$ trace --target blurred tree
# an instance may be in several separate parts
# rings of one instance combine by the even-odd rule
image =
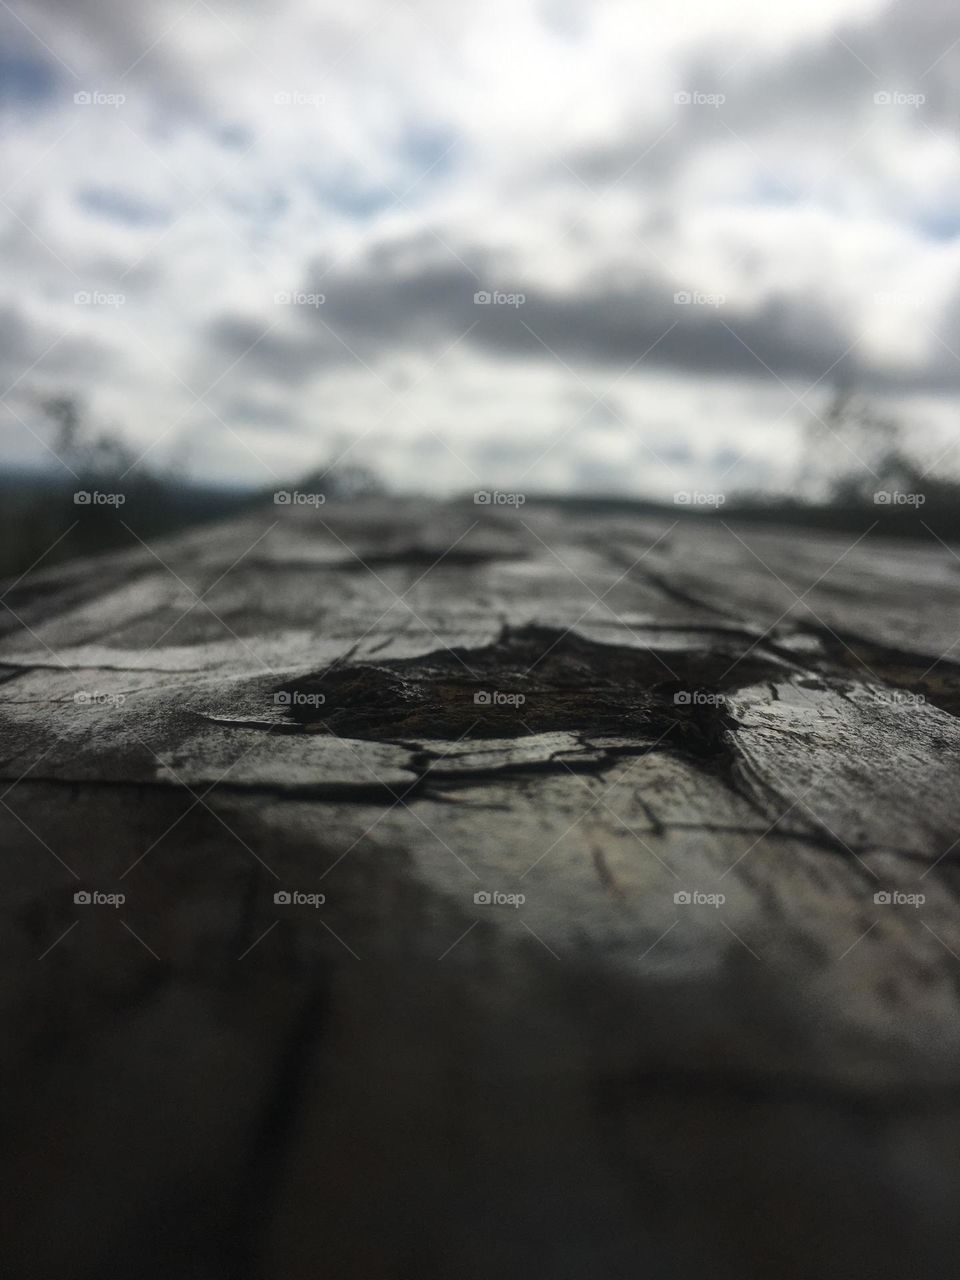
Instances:
[[[124,443],[118,431],[101,431],[95,434],[89,428],[81,402],[75,396],[60,394],[41,401],[41,408],[57,430],[53,445],[54,452],[77,473],[91,481],[102,482],[124,478],[137,461],[135,453]]]
[[[300,488],[305,491],[323,492],[328,499],[356,498],[384,493],[384,487],[379,477],[373,469],[363,463],[340,463],[334,459],[332,463],[319,467],[298,483]]]
[[[41,403],[41,408],[58,429],[53,446],[54,452],[61,456],[66,455],[71,456],[75,454],[79,444],[82,412],[78,400],[68,395],[56,395],[48,398]]]
[[[875,492],[885,489],[910,490],[920,476],[920,466],[907,454],[902,424],[878,410],[870,400],[847,385],[838,385],[823,414],[811,416],[805,429],[798,489],[801,494],[814,500],[848,504],[872,503]]]

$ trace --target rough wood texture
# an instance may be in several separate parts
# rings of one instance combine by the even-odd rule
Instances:
[[[0,646],[2,799],[3,1274],[65,1278],[566,1277],[943,1277],[956,1268],[960,1171],[959,651],[960,573],[950,549],[679,521],[373,500],[312,510],[279,508],[126,553],[30,574],[5,595]],[[78,891],[126,895],[122,905],[74,902]],[[326,895],[323,905],[275,902],[278,891]],[[521,905],[474,900],[492,891],[525,897]]]

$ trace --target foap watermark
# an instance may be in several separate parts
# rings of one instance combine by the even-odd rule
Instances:
[[[681,290],[674,293],[674,305],[681,305],[706,306],[718,308],[726,303],[726,296],[720,293]]]
[[[721,705],[726,701],[722,694],[709,692],[701,690],[686,690],[674,693],[673,700],[674,704],[680,706],[716,706]]]
[[[325,704],[327,698],[323,693],[305,692],[297,690],[284,690],[274,693],[274,704],[280,706],[302,706],[319,707]]]
[[[73,703],[78,706],[101,706],[117,708],[123,705],[126,700],[126,695],[119,693],[109,693],[105,692],[80,690],[73,695]]]
[[[123,905],[127,899],[124,893],[108,893],[97,890],[76,890],[73,896],[74,905],[83,905],[109,906],[115,909]]]
[[[493,906],[510,906],[516,909],[523,905],[526,901],[525,895],[521,893],[506,893],[499,891],[479,890],[473,893],[473,900],[476,905]]]
[[[126,295],[119,293],[109,293],[95,290],[91,291],[82,290],[75,292],[73,299],[75,305],[119,308],[126,303]]]
[[[875,905],[909,906],[915,909],[923,905],[927,897],[921,893],[907,893],[897,890],[879,890],[873,894],[873,901]]]
[[[719,507],[725,504],[726,495],[722,493],[695,490],[691,491],[677,491],[673,496],[673,502],[677,505],[708,506]]]
[[[721,893],[708,893],[697,890],[681,890],[674,893],[673,900],[676,905],[704,905],[711,906],[717,909],[726,902],[726,896]]]
[[[303,306],[310,306],[317,308],[325,304],[326,298],[325,294],[300,290],[285,290],[274,293],[274,303],[278,305]]]
[[[925,705],[927,700],[925,695],[907,690],[884,689],[874,691],[873,700],[878,703],[896,707],[915,707]]]
[[[688,105],[718,107],[723,105],[726,101],[726,95],[718,92],[710,93],[695,91],[679,91],[674,93],[673,98],[675,104],[684,106]]]
[[[276,491],[273,496],[273,500],[276,505],[306,505],[317,507],[324,504],[326,500],[324,493],[309,493],[297,491]]]
[[[493,305],[510,306],[517,308],[523,305],[526,301],[526,295],[519,292],[508,292],[496,290],[482,290],[474,292],[474,305]]]
[[[474,704],[478,706],[507,706],[517,708],[524,705],[526,700],[525,695],[516,693],[509,693],[498,691],[488,691],[482,690],[474,693],[473,698]]]
[[[514,506],[518,508],[526,503],[526,498],[524,494],[517,492],[495,491],[476,491],[473,497],[474,505]]]
[[[921,507],[926,503],[926,497],[923,493],[907,492],[896,490],[892,491],[878,491],[873,494],[874,505],[905,506]]]
[[[91,106],[105,106],[117,108],[123,105],[128,100],[124,93],[110,93],[99,90],[83,90],[75,93],[73,99],[75,105]]]
[[[98,491],[74,491],[73,498],[74,504],[80,506],[110,506],[119,507],[124,505],[127,497],[122,493],[109,493]]]
[[[325,101],[325,95],[313,92],[307,93],[289,90],[275,92],[273,100],[275,105],[282,106],[305,106],[317,108],[323,105]]]
[[[274,905],[283,906],[292,905],[296,906],[303,905],[310,906],[315,909],[325,904],[326,898],[324,894],[297,890],[277,890],[273,896]]]
[[[926,103],[926,95],[922,93],[910,93],[897,90],[889,90],[875,92],[872,99],[876,106],[907,106],[916,108]]]

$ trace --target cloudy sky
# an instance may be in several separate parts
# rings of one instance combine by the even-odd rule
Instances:
[[[690,483],[732,489],[790,484],[802,430],[841,376],[908,422],[919,453],[945,471],[960,461],[960,209],[960,11],[948,0],[809,0],[795,7],[761,0],[484,0],[328,0],[4,0],[0,7],[0,227],[5,268],[0,283],[0,456],[8,464],[57,466],[39,405],[50,393],[78,393],[96,422],[121,429],[149,466],[175,462],[198,477],[272,484],[339,455],[376,467],[393,488],[451,492],[478,488],[666,494]]]

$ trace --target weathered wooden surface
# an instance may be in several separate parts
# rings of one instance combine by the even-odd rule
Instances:
[[[7,592],[0,621],[3,884],[3,1274],[49,1277],[720,1277],[941,1277],[956,1269],[960,1182],[960,788],[960,563],[949,549],[708,524],[376,500],[312,509],[278,508],[123,554],[33,573]],[[326,895],[322,906],[275,903],[279,890]],[[81,890],[126,896],[121,906],[73,901]],[[474,902],[480,890],[525,896],[521,905]],[[476,703],[480,690],[527,701]],[[675,901],[684,891],[725,901]]]

